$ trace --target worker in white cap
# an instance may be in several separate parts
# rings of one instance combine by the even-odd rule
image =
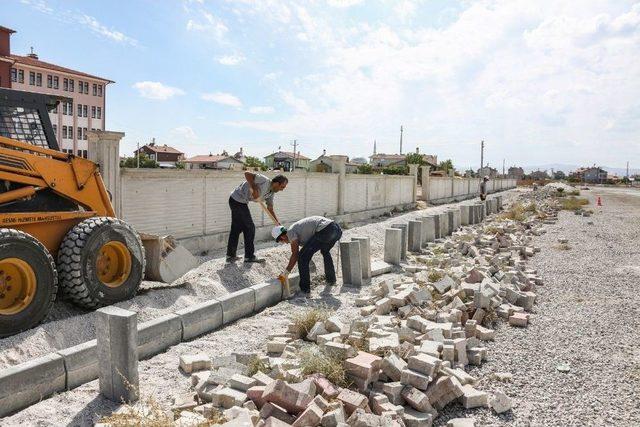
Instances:
[[[487,182],[489,181],[489,177],[488,176],[484,176],[480,184],[480,198],[483,202],[486,198],[487,194]]]
[[[325,276],[327,284],[336,284],[335,268],[330,251],[343,234],[339,225],[332,220],[321,216],[311,216],[300,220],[291,225],[289,229],[278,225],[272,229],[272,236],[278,243],[289,243],[291,247],[291,254],[289,262],[285,270],[279,277],[280,281],[285,281],[297,262],[300,276],[300,290],[306,298],[310,296],[311,287],[309,265],[314,254],[319,251],[323,255]]]

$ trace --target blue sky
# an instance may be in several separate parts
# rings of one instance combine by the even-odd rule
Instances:
[[[115,80],[107,92],[107,128],[127,133],[120,152],[129,154],[138,142],[148,142],[151,137],[181,149],[189,155],[236,151],[242,146],[249,154],[263,156],[298,139],[302,153],[312,158],[323,152],[361,156],[370,156],[375,138],[379,152],[398,152],[399,126],[404,125],[404,148],[451,158],[459,168],[479,164],[479,140],[486,140],[486,159],[492,166],[526,165],[550,163],[592,164],[637,166],[640,162],[640,3],[622,0],[588,0],[574,1],[542,0],[469,1],[407,0],[262,0],[106,1],[4,0],[2,25],[18,30],[12,37],[13,53],[26,53],[32,45],[41,59]]]

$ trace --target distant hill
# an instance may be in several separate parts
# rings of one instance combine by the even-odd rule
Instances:
[[[556,171],[560,170],[567,174],[583,166],[578,165],[564,164],[544,164],[546,165],[524,166],[523,168],[526,174],[538,170],[544,171],[545,170],[550,173],[552,169]],[[608,172],[620,176],[626,176],[626,168],[618,168],[606,166],[601,166]],[[636,169],[630,168],[628,173],[631,175],[640,174],[640,169]]]

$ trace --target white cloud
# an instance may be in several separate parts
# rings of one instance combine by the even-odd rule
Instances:
[[[189,126],[179,126],[171,130],[170,133],[172,137],[178,138],[183,140],[192,141],[197,139],[197,136],[194,130]]]
[[[202,99],[207,101],[211,101],[219,104],[233,107],[238,108],[242,108],[242,103],[240,99],[232,94],[228,93],[218,92],[213,93],[206,93],[202,95]]]
[[[97,34],[117,42],[128,44],[132,46],[138,46],[138,41],[117,30],[111,29],[101,23],[94,17],[84,14],[80,14],[76,16],[77,22]]]
[[[237,65],[244,61],[246,58],[241,54],[234,54],[232,55],[227,55],[218,57],[217,60],[220,64],[224,65],[233,66]]]
[[[274,108],[270,106],[255,106],[250,108],[249,112],[252,114],[271,114],[275,112]]]
[[[189,19],[186,26],[187,30],[191,31],[202,32],[210,34],[218,41],[222,41],[228,30],[228,28],[224,22],[209,12],[204,11],[200,11],[200,16],[196,19]]]
[[[137,89],[140,95],[145,98],[156,100],[166,100],[175,96],[184,95],[185,92],[181,89],[166,85],[160,82],[148,81],[142,81],[134,84],[133,88]]]
[[[327,4],[330,6],[340,8],[346,8],[359,4],[363,2],[363,0],[327,0]]]

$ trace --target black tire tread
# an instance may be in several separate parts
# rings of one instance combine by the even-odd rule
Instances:
[[[94,230],[102,226],[117,225],[127,228],[135,235],[139,245],[143,248],[141,240],[137,232],[128,224],[120,219],[109,217],[92,217],[81,222],[68,232],[59,248],[58,257],[58,270],[60,286],[64,295],[75,304],[88,309],[94,309],[103,306],[99,300],[91,296],[82,276],[81,254],[87,240]],[[142,252],[143,258],[142,275],[144,275],[144,251]]]
[[[56,269],[56,264],[52,256],[45,246],[38,240],[34,237],[27,233],[16,229],[8,228],[0,228],[0,242],[7,238],[13,238],[28,241],[34,244],[45,254],[48,263],[53,273],[52,293],[49,301],[47,301],[46,313],[49,313],[55,301],[59,284],[58,275]],[[28,329],[30,329],[41,323],[47,317],[46,315],[36,323],[26,328],[23,328],[11,333],[16,334]]]

